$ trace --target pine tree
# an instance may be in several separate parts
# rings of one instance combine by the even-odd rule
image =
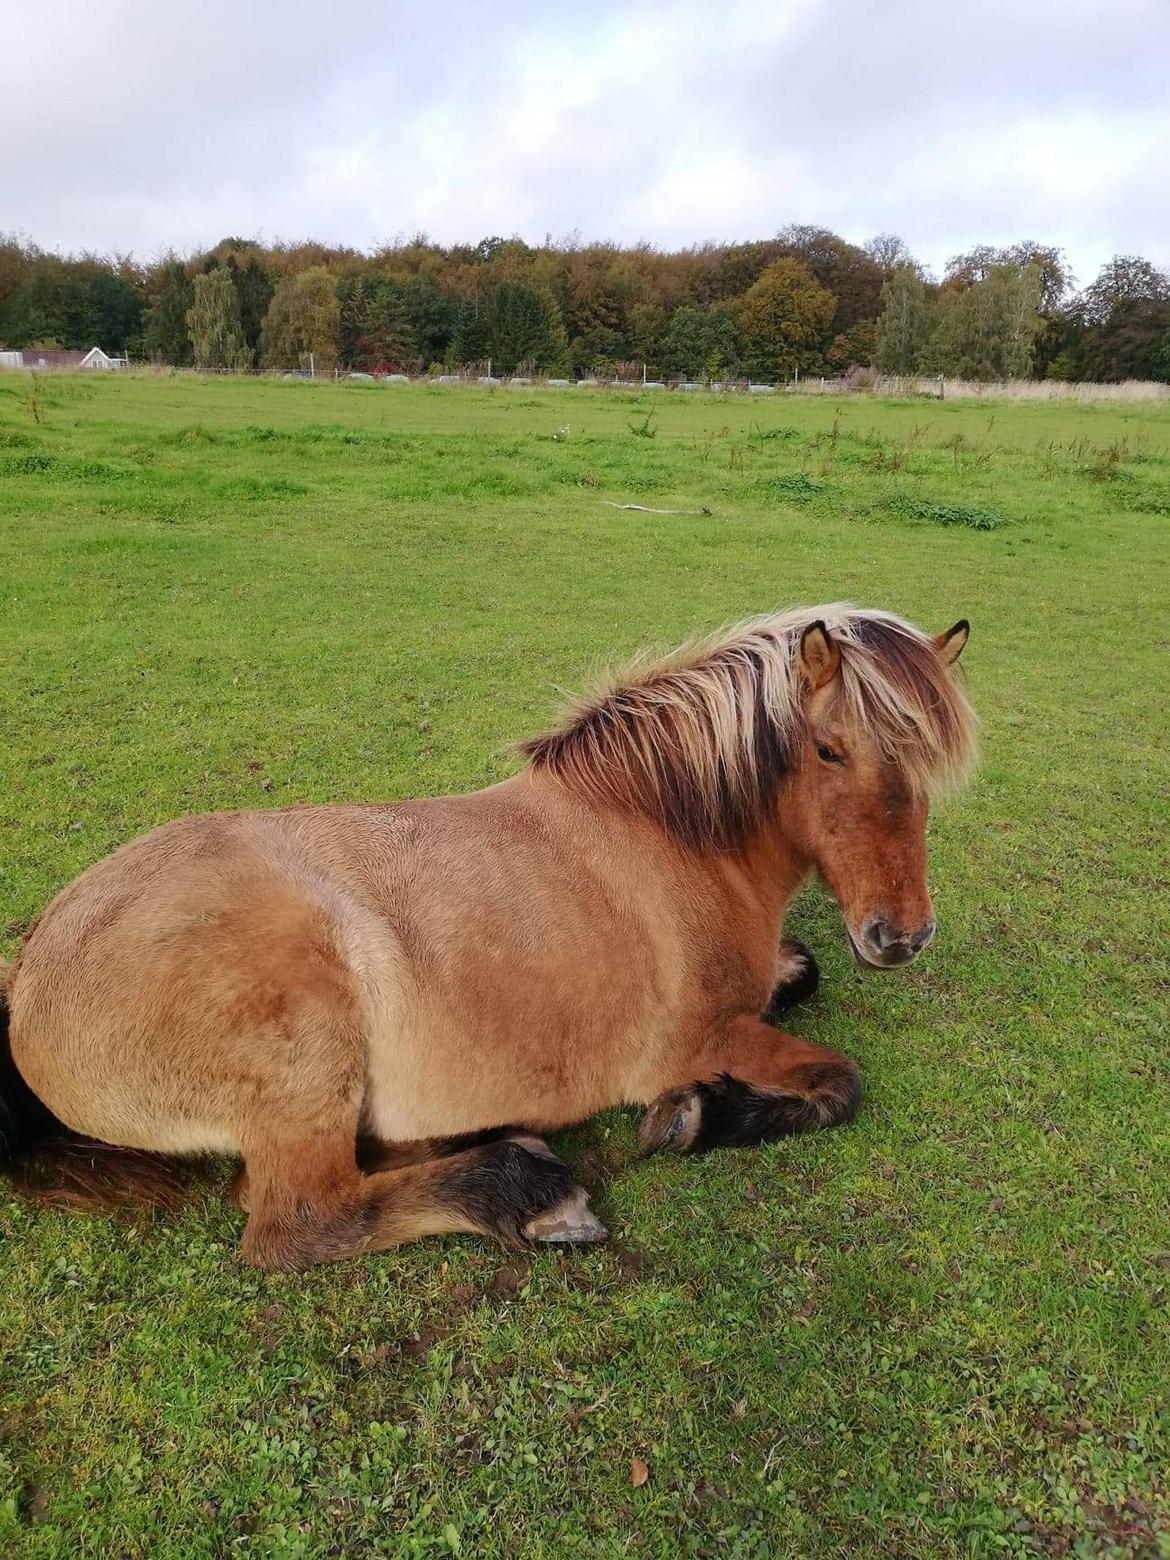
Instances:
[[[241,324],[245,341],[255,363],[259,352],[263,322],[274,293],[274,288],[265,270],[253,254],[246,266],[240,267],[232,256],[228,263],[236,290]]]
[[[493,370],[503,374],[511,374],[522,368],[538,371],[551,371],[566,367],[568,360],[568,343],[559,307],[547,290],[526,282],[500,282],[487,301],[488,334]]]
[[[384,371],[415,368],[419,365],[419,351],[404,307],[400,287],[394,282],[375,276],[360,276],[345,280],[339,287],[340,315],[340,347],[342,361],[353,367]]]
[[[458,308],[450,350],[452,361],[459,365],[484,363],[489,357],[491,345],[488,310],[475,293],[464,298]]]
[[[457,305],[451,294],[440,289],[427,276],[414,276],[396,286],[396,299],[399,313],[416,351],[426,363],[440,362],[447,354],[456,323]]]

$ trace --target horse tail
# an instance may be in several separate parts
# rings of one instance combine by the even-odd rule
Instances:
[[[9,994],[14,967],[0,959],[0,1172],[7,1174],[24,1194],[41,1203],[83,1211],[119,1208],[131,1203],[171,1210],[180,1204],[184,1185],[175,1162],[157,1154],[105,1144],[73,1132],[62,1123],[28,1085],[17,1067],[11,1051]]]
[[[26,1158],[42,1141],[65,1131],[64,1127],[32,1091],[18,1070],[12,1056],[9,1033],[10,1016],[8,994],[14,967],[0,960],[0,1165],[6,1169]]]

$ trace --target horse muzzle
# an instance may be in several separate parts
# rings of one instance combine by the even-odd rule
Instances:
[[[915,930],[909,931],[882,917],[876,917],[868,921],[857,934],[847,923],[846,928],[856,961],[866,967],[887,969],[901,967],[911,962],[934,938],[937,923],[932,917]]]

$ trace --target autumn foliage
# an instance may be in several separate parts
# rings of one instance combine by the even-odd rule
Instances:
[[[231,236],[204,254],[140,263],[129,256],[61,256],[16,238],[0,239],[0,346],[101,347],[140,360],[229,371],[317,368],[420,373],[459,370],[568,375],[648,374],[669,380],[758,379],[779,383],[797,374],[839,375],[862,365],[897,374],[939,373],[969,378],[1170,379],[1170,277],[1139,257],[1118,257],[1079,295],[1062,252],[1027,240],[1004,248],[982,245],[950,261],[941,280],[932,278],[897,237],[883,234],[861,246],[819,227],[791,226],[768,239],[674,251],[570,241],[530,245],[517,237],[443,246],[421,237],[366,252],[314,242],[269,245]]]

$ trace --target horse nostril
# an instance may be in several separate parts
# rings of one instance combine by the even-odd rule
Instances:
[[[890,921],[883,918],[875,918],[866,924],[863,930],[863,936],[868,945],[884,953],[889,946],[904,941],[899,931]]]
[[[906,963],[930,943],[935,933],[935,922],[932,917],[914,933],[908,933],[886,918],[878,917],[871,920],[864,926],[862,934],[866,946],[873,951],[879,962],[892,965]]]
[[[931,917],[910,939],[910,945],[915,953],[921,952],[933,939],[936,929],[936,920]]]

